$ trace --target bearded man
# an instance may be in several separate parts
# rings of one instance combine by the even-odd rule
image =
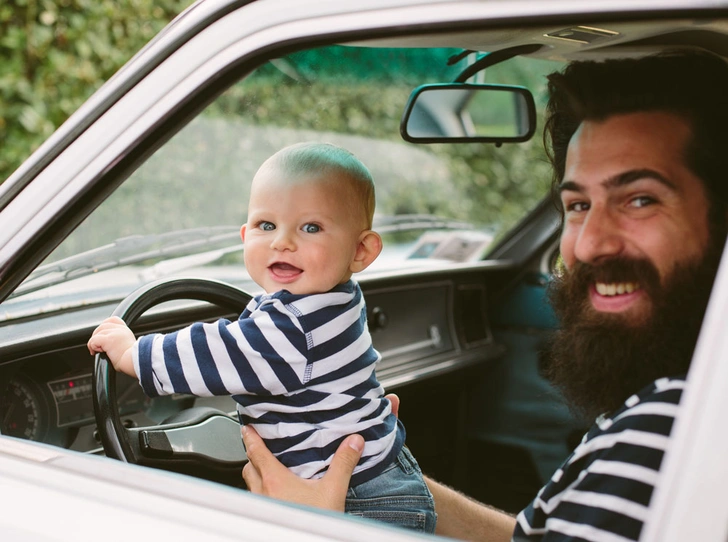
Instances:
[[[649,506],[726,236],[728,200],[728,158],[724,134],[728,121],[728,63],[716,56],[691,51],[636,59],[572,63],[561,73],[550,75],[546,133],[554,175],[554,191],[563,216],[560,250],[564,268],[551,286],[551,300],[561,323],[550,350],[547,375],[564,394],[575,412],[594,423],[577,447],[525,510],[515,518],[476,502],[428,478],[438,516],[436,533],[469,540],[591,540],[595,541],[638,540]],[[253,492],[342,511],[350,474],[361,453],[361,439],[353,435],[343,442],[326,476],[319,481],[298,480],[275,460],[252,429],[243,431],[250,462],[243,471],[246,482]]]
[[[565,268],[551,286],[551,301],[562,326],[553,341],[548,376],[563,392],[573,409],[591,423],[597,415],[614,411],[630,395],[660,377],[684,375],[688,369],[726,237],[726,209],[728,201],[726,138],[725,62],[717,57],[695,54],[673,54],[638,60],[571,64],[564,73],[551,74],[547,132],[550,136],[550,156],[554,171],[554,196],[562,210],[563,222],[560,248]]]

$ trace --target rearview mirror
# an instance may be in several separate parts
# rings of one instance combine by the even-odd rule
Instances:
[[[404,140],[416,143],[459,142],[489,142],[500,143],[525,141],[531,138],[536,129],[536,115],[534,99],[529,90],[522,87],[479,84],[451,83],[420,86],[412,92],[400,124],[400,132]]]

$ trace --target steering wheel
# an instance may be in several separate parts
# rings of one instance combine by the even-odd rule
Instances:
[[[97,427],[106,455],[124,462],[141,464],[193,475],[216,481],[238,485],[242,482],[240,473],[247,459],[241,441],[239,422],[222,411],[206,407],[196,407],[182,411],[160,425],[138,428],[125,426],[120,418],[116,388],[116,372],[104,352],[95,355],[93,385],[93,401]],[[188,299],[208,302],[240,314],[251,299],[250,295],[232,285],[208,279],[183,278],[179,279],[165,279],[147,284],[133,292],[120,303],[113,313],[131,326],[147,310],[166,301]]]

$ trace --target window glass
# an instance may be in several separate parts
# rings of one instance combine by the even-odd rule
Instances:
[[[453,49],[402,49],[332,46],[297,53],[270,61],[228,89],[148,160],[65,241],[15,295],[76,277],[80,280],[90,270],[112,274],[120,297],[146,281],[170,274],[205,269],[219,278],[233,282],[245,281],[239,228],[245,221],[250,181],[261,163],[280,148],[301,141],[325,141],[345,147],[359,157],[373,173],[377,194],[376,228],[384,238],[385,250],[370,270],[406,268],[446,262],[478,261],[491,245],[542,199],[548,188],[549,169],[543,153],[540,133],[527,143],[507,145],[463,144],[416,145],[402,141],[398,126],[410,92],[421,84],[450,82],[476,57]],[[540,111],[543,107],[545,74],[559,67],[551,63],[526,59],[513,59],[477,74],[478,82],[524,85],[533,91]],[[94,284],[104,284],[97,275]],[[133,270],[125,275],[119,268]]]

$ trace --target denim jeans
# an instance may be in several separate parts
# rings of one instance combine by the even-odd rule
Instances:
[[[433,533],[436,521],[433,498],[423,479],[421,471],[416,461],[407,448],[403,447],[396,459],[386,470],[373,479],[348,489],[345,511],[350,514],[381,521],[422,532]]]

